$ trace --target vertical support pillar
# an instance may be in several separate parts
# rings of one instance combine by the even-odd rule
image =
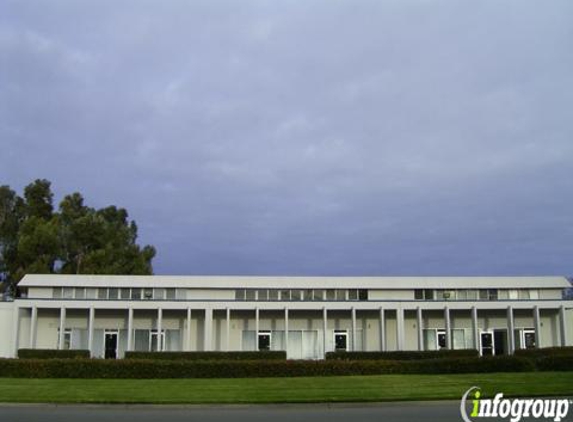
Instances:
[[[33,306],[31,309],[30,335],[29,340],[29,346],[32,350],[36,348],[36,344],[37,322],[37,316],[38,310],[36,306]]]
[[[285,307],[284,313],[285,323],[285,340],[284,338],[285,352],[287,353],[287,357],[288,359],[288,355],[289,335],[289,309]]]
[[[259,319],[259,308],[257,307],[255,307],[255,350],[259,350],[259,348],[258,337],[260,328]]]
[[[396,330],[397,346],[397,350],[401,351],[404,350],[404,311],[402,307],[396,309]]]
[[[158,308],[157,321],[157,327],[156,325],[157,333],[157,351],[163,351],[164,342],[164,338],[162,334],[162,319],[163,315],[162,308],[160,307]]]
[[[512,306],[508,306],[507,309],[507,319],[508,341],[508,354],[513,354],[515,350],[515,344],[514,323],[514,319],[513,310]]]
[[[13,327],[13,337],[14,357],[18,357],[19,343],[19,339],[20,339],[19,335],[20,317],[20,309],[18,306],[14,306]]]
[[[59,336],[58,349],[61,350],[63,349],[64,341],[65,322],[66,318],[66,308],[61,306],[60,310],[59,331]]]
[[[88,348],[90,351],[90,356],[93,357],[94,355],[93,345],[94,339],[94,329],[95,313],[95,309],[92,305],[89,310],[88,333]]]
[[[421,307],[417,307],[417,328],[418,348],[419,352],[424,350],[423,339],[423,316]]]
[[[474,305],[471,309],[472,327],[472,333],[473,337],[474,347],[477,350],[481,353],[479,339],[478,313],[477,309]]]
[[[204,331],[204,351],[212,351],[212,339],[213,317],[213,310],[210,308],[205,308]]]
[[[192,312],[190,307],[188,307],[187,310],[187,318],[186,347],[186,351],[190,351],[191,349],[191,332],[192,316]]]
[[[380,315],[379,318],[380,327],[379,325],[380,333],[380,350],[382,351],[386,351],[386,343],[385,316],[385,312],[384,308],[381,307],[379,310]]]
[[[231,311],[229,307],[227,307],[226,310],[226,351],[229,351],[230,349],[230,327]]]
[[[324,356],[326,359],[327,347],[327,329],[328,325],[327,318],[327,311],[326,307],[323,307],[323,348]]]
[[[351,309],[352,329],[352,351],[357,351],[357,346],[356,348],[357,342],[357,333],[356,314],[356,310],[353,306]]]
[[[127,339],[127,351],[132,351],[133,349],[133,325],[134,311],[132,307],[130,306],[128,310],[128,325],[127,330],[128,328]]]
[[[541,335],[540,320],[540,311],[538,307],[539,306],[534,306],[533,311],[533,316],[535,335],[535,347],[540,349],[541,345],[541,338],[540,333]]]
[[[444,309],[445,330],[446,332],[446,349],[452,349],[451,326],[450,311],[447,305]]]
[[[568,345],[567,330],[567,326],[566,313],[564,305],[561,305],[559,310],[560,320],[561,346],[564,347]]]

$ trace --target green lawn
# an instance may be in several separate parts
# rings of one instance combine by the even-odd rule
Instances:
[[[507,396],[560,395],[573,395],[573,373],[569,372],[530,373],[458,374],[452,375],[397,375],[289,378],[217,379],[153,379],[149,380],[113,379],[28,379],[0,378],[0,402],[105,403],[259,403],[336,402],[412,400],[459,399],[468,388],[475,385],[480,386],[485,396],[500,392]]]

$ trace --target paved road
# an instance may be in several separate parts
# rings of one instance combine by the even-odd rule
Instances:
[[[169,406],[75,405],[0,405],[0,422],[139,422],[159,421],[164,422],[326,422],[379,422],[434,421],[438,422],[461,421],[459,413],[459,401],[443,402],[396,403],[376,404],[339,404],[331,405],[323,404],[244,406]]]

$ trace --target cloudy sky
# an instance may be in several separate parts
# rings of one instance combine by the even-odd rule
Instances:
[[[127,208],[140,227],[140,242],[156,245],[155,272],[161,274],[390,275],[573,274],[573,1],[529,1],[331,0],[279,1],[40,1],[0,0],[0,182],[19,191],[35,178],[51,179],[58,202],[66,192],[81,191],[90,206],[118,205]]]

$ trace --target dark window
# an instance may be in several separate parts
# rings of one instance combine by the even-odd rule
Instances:
[[[245,289],[237,289],[235,292],[235,299],[239,301],[244,301],[246,296],[246,294]]]
[[[488,292],[488,300],[498,300],[498,290],[496,289],[489,289]]]
[[[487,300],[488,298],[488,290],[482,289],[480,289],[479,292],[479,299],[482,300]]]
[[[270,332],[259,332],[258,335],[258,350],[261,351],[266,351],[270,350],[271,346],[271,336]]]
[[[424,291],[420,289],[416,289],[415,292],[415,298],[416,300],[420,300],[424,299]]]
[[[349,300],[357,300],[358,298],[358,293],[356,289],[349,289]]]
[[[346,351],[347,349],[347,334],[344,330],[343,332],[335,332],[334,336],[335,350],[336,351]]]
[[[358,299],[361,301],[367,301],[368,299],[368,290],[364,289],[360,289],[359,291],[358,289]]]

